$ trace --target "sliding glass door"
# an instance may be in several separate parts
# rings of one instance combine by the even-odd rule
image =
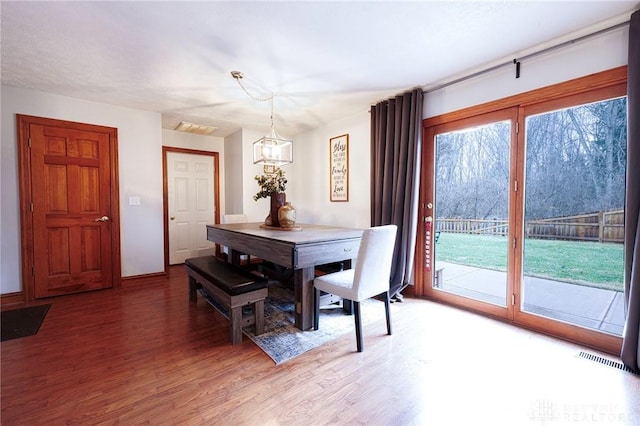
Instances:
[[[542,89],[505,100],[425,120],[420,204],[422,218],[418,240],[417,294],[502,318],[524,326],[614,353],[620,350],[623,322],[623,250],[626,159],[626,68],[621,68]]]
[[[500,121],[471,128],[467,128],[437,135],[435,141],[436,145],[435,226],[436,238],[434,267],[438,276],[433,285],[442,290],[506,307],[506,281],[507,257],[509,168],[510,148],[510,121]]]
[[[544,104],[529,110],[525,109],[526,163],[524,208],[523,286],[521,311],[573,325],[621,336],[623,324],[623,263],[624,203],[626,152],[626,97],[619,97],[537,113],[532,111],[546,109]]]
[[[432,178],[433,195],[429,201],[433,206],[433,214],[430,218],[433,235],[432,249],[434,260],[430,276],[430,293],[437,298],[458,301],[487,310],[496,315],[506,316],[509,290],[508,283],[508,269],[510,229],[509,222],[510,175],[511,171],[514,110],[509,109],[484,116],[479,119],[463,120],[435,128],[427,143],[433,154],[434,166]]]

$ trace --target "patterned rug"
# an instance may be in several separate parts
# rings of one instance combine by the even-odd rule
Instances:
[[[278,365],[318,346],[335,339],[347,333],[353,333],[352,349],[356,352],[354,317],[343,312],[342,307],[337,305],[320,309],[319,330],[302,331],[294,326],[294,293],[278,284],[270,284],[269,289],[269,294],[265,302],[265,332],[258,336],[253,335],[253,326],[248,327],[243,330],[244,334],[259,346]],[[369,300],[361,303],[361,314],[363,329],[368,324],[378,320],[384,321],[385,316],[383,303],[375,300]],[[386,325],[381,325],[381,333],[386,333]]]

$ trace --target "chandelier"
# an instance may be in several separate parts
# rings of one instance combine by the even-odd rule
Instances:
[[[292,141],[279,136],[275,129],[274,122],[274,96],[272,92],[269,97],[262,98],[258,98],[249,93],[242,83],[244,75],[241,71],[232,71],[231,75],[238,83],[245,93],[253,99],[262,102],[269,101],[271,110],[270,121],[270,133],[253,142],[253,163],[256,164],[279,166],[293,162],[292,153]]]

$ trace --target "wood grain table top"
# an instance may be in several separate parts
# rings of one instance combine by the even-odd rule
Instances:
[[[361,229],[309,224],[295,224],[303,229],[299,231],[276,230],[269,228],[260,228],[261,222],[255,222],[253,223],[218,224],[212,225],[207,225],[207,227],[233,232],[276,241],[285,242],[297,245],[356,238],[361,238],[363,230]]]

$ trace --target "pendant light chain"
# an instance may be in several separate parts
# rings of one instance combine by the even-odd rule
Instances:
[[[262,98],[252,95],[246,88],[243,84],[241,80],[244,78],[244,74],[242,72],[238,71],[232,71],[231,73],[232,77],[236,80],[242,89],[248,96],[257,101],[263,102],[270,101],[271,101],[273,106],[273,98],[274,96],[272,91],[270,95],[270,96]]]
[[[274,116],[273,118],[274,112],[274,104],[273,95],[272,95],[270,100],[271,112],[270,116],[271,124],[271,136],[274,137],[276,136],[275,128],[274,123]]]
[[[253,164],[259,164],[272,165],[278,167],[285,164],[289,164],[293,162],[292,147],[292,140],[280,137],[276,132],[274,122],[274,93],[270,92],[270,96],[262,97],[255,96],[248,91],[241,81],[244,77],[243,73],[239,71],[231,71],[231,76],[237,81],[239,85],[246,94],[255,101],[263,102],[270,101],[270,109],[271,130],[270,135],[261,137],[253,143]]]
[[[268,97],[263,97],[263,98],[255,96],[249,92],[242,82],[244,75],[241,71],[232,71],[231,74],[233,78],[237,81],[239,85],[246,94],[255,101],[264,102],[270,101],[270,111],[271,131],[272,135],[275,135],[274,116],[274,95],[272,91]]]

